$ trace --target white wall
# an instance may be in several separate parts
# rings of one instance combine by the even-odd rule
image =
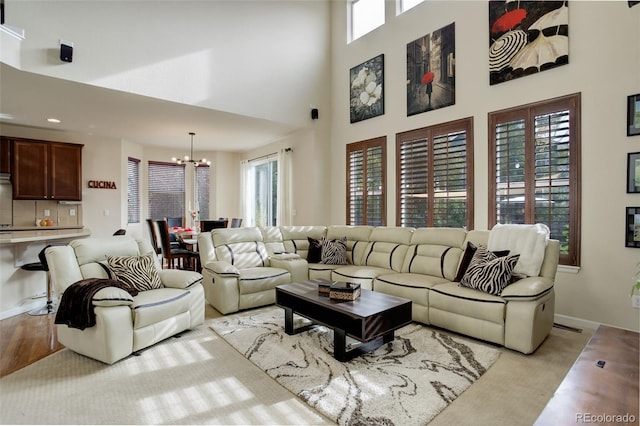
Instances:
[[[329,129],[328,120],[320,115],[319,119],[310,123],[308,127],[292,133],[286,137],[273,143],[255,150],[242,154],[241,159],[248,160],[273,153],[285,148],[292,148],[292,199],[292,225],[310,225],[329,224],[329,208],[332,198],[329,188],[330,179],[329,174],[330,168],[328,162],[330,144],[327,136]]]
[[[329,4],[324,1],[266,1],[252,0],[230,1],[162,1],[130,0],[126,1],[88,0],[5,0],[7,23],[25,29],[27,36],[22,44],[19,62],[22,70],[50,76],[207,108],[297,125],[306,123],[310,104],[318,104],[326,91],[325,76]],[[58,58],[60,38],[74,43],[74,67],[62,67]],[[282,93],[295,93],[297,96],[281,96]]]
[[[386,24],[351,44],[346,44],[346,5],[344,1],[332,2],[332,135],[331,163],[332,193],[331,220],[335,223],[345,223],[345,144],[380,136],[387,136],[387,204],[387,224],[395,225],[395,133],[470,116],[474,118],[475,225],[476,229],[486,229],[488,222],[487,114],[492,111],[578,92],[582,92],[582,266],[577,273],[558,271],[556,282],[556,313],[567,322],[595,322],[638,330],[640,310],[632,309],[629,294],[636,263],[640,258],[640,250],[624,247],[625,206],[640,206],[640,194],[626,194],[626,153],[640,151],[640,137],[626,137],[626,96],[640,92],[640,6],[629,8],[626,1],[569,1],[569,64],[537,74],[493,86],[489,85],[488,60],[488,3],[484,1],[438,1],[428,0],[400,16],[395,16],[395,2],[387,1]],[[406,45],[416,39],[453,22],[456,30],[456,103],[452,106],[408,117],[406,113]],[[349,69],[382,53],[385,55],[385,115],[353,124],[349,123]]]

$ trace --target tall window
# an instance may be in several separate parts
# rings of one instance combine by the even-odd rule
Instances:
[[[353,143],[346,145],[347,163],[347,201],[347,225],[368,225],[377,226],[386,225],[386,137],[377,138]]]
[[[184,217],[185,211],[185,166],[172,163],[157,162],[149,161],[148,180],[149,218],[156,220],[160,220],[166,217]]]
[[[385,0],[350,0],[348,3],[348,14],[350,25],[350,32],[351,36],[350,41],[355,40],[385,23]]]
[[[278,188],[278,160],[273,156],[268,156],[262,159],[250,160],[244,164],[245,172],[245,221],[248,226],[275,226],[277,222]]]
[[[396,139],[397,206],[396,219],[398,226],[415,227],[464,227],[473,229],[473,118],[468,118],[456,121],[397,134]]]
[[[198,201],[199,217],[205,219],[211,219],[209,211],[209,204],[210,196],[209,198],[210,184],[210,167],[208,166],[201,165],[195,168],[196,180],[196,188],[197,192],[196,196]]]
[[[490,227],[497,223],[544,223],[549,226],[552,238],[560,241],[560,264],[578,266],[580,253],[580,105],[581,97],[579,93],[489,114],[489,215]]]
[[[127,166],[127,195],[128,217],[128,223],[140,223],[140,204],[139,181],[139,168],[140,160],[130,157],[129,156]]]

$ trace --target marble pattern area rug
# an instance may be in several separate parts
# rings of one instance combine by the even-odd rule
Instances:
[[[344,363],[333,359],[333,330],[319,325],[290,337],[284,331],[284,312],[279,307],[250,314],[229,316],[214,320],[210,327],[238,351],[280,384],[315,409],[340,425],[417,425],[426,424],[477,380],[498,359],[500,352],[496,347],[414,323],[397,330],[394,341],[384,344],[374,351]],[[296,327],[302,326],[307,320],[295,315]]]

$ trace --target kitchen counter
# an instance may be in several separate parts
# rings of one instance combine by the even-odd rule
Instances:
[[[0,244],[12,244],[30,242],[54,240],[86,237],[91,235],[91,232],[89,228],[58,229],[35,228],[32,230],[22,230],[0,231]]]

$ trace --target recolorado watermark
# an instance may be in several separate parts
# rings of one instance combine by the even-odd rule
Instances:
[[[610,414],[576,413],[576,423],[595,423],[599,424],[606,423],[635,423],[636,419],[635,415],[627,413],[623,414]]]

